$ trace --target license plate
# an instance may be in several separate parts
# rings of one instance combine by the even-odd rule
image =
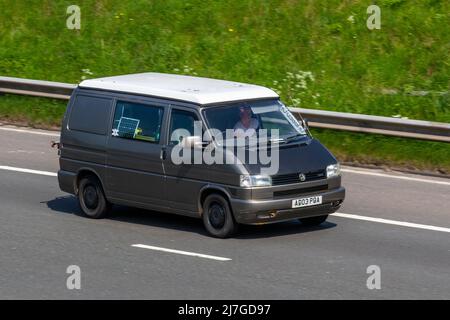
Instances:
[[[293,200],[292,201],[292,208],[306,207],[311,206],[322,204],[322,196],[312,196],[310,197],[301,198]]]

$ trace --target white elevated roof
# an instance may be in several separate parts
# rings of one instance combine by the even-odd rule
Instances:
[[[130,93],[140,94],[191,102],[202,105],[243,100],[266,98],[279,98],[278,94],[268,88],[256,85],[220,80],[205,78],[180,75],[157,73],[142,73],[85,80],[78,85],[83,88],[99,89]]]

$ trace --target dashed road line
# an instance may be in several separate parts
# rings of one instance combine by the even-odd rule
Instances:
[[[230,261],[233,259],[222,257],[209,255],[191,252],[172,249],[160,247],[152,246],[141,244],[133,244],[132,247],[134,247],[152,250],[165,252],[183,255],[191,256],[208,259],[220,261]]]

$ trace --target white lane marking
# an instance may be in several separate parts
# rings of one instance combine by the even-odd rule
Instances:
[[[14,171],[17,172],[28,173],[41,175],[50,176],[57,176],[57,173],[50,172],[46,171],[42,171],[29,169],[21,168],[6,166],[0,166],[0,170]]]
[[[332,215],[335,216],[346,218],[368,221],[401,226],[423,229],[435,231],[446,232],[450,233],[450,228],[441,227],[407,222],[386,219],[364,216],[352,214],[340,213],[337,212]],[[131,246],[167,252],[187,255],[194,256],[222,261],[228,261],[232,259],[220,257],[207,255],[184,251],[177,250],[158,247],[137,244]],[[0,166],[0,170],[14,171],[17,172],[28,173],[56,177],[57,173],[45,171],[33,170],[29,169],[6,166]]]
[[[393,220],[378,218],[365,216],[350,214],[337,212],[331,215],[332,216],[361,220],[380,223],[387,224],[395,225],[414,228],[429,230],[450,233],[450,228],[441,227],[429,225],[420,224],[407,222]]]
[[[24,129],[20,129],[5,127],[1,127],[0,125],[0,130],[16,132],[22,133],[26,133],[40,135],[50,136],[54,137],[58,137],[61,136],[57,133],[54,133],[39,131]]]
[[[221,261],[229,261],[233,259],[223,257],[208,255],[191,252],[178,250],[170,249],[161,247],[151,246],[140,244],[133,244],[132,247],[142,248],[147,249],[172,253],[184,255],[197,257]]]
[[[344,168],[342,168],[341,171],[344,172],[369,175],[383,177],[413,181],[429,183],[445,185],[449,185],[450,187],[450,182],[427,179],[416,178],[403,176],[392,175],[374,172],[356,170]]]

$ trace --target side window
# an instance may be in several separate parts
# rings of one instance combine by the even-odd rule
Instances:
[[[116,105],[112,132],[112,136],[128,139],[139,140],[155,143],[159,143],[160,138],[161,126],[163,115],[163,108],[159,107],[134,103],[118,101]]]
[[[169,144],[173,145],[177,144],[181,141],[183,137],[188,136],[194,136],[194,122],[199,120],[196,114],[192,112],[185,111],[173,109],[172,108],[170,124],[169,140]]]
[[[90,133],[102,135],[106,135],[108,124],[110,117],[112,99],[81,95],[77,95],[71,111],[68,125],[69,125],[70,130],[80,131]]]

